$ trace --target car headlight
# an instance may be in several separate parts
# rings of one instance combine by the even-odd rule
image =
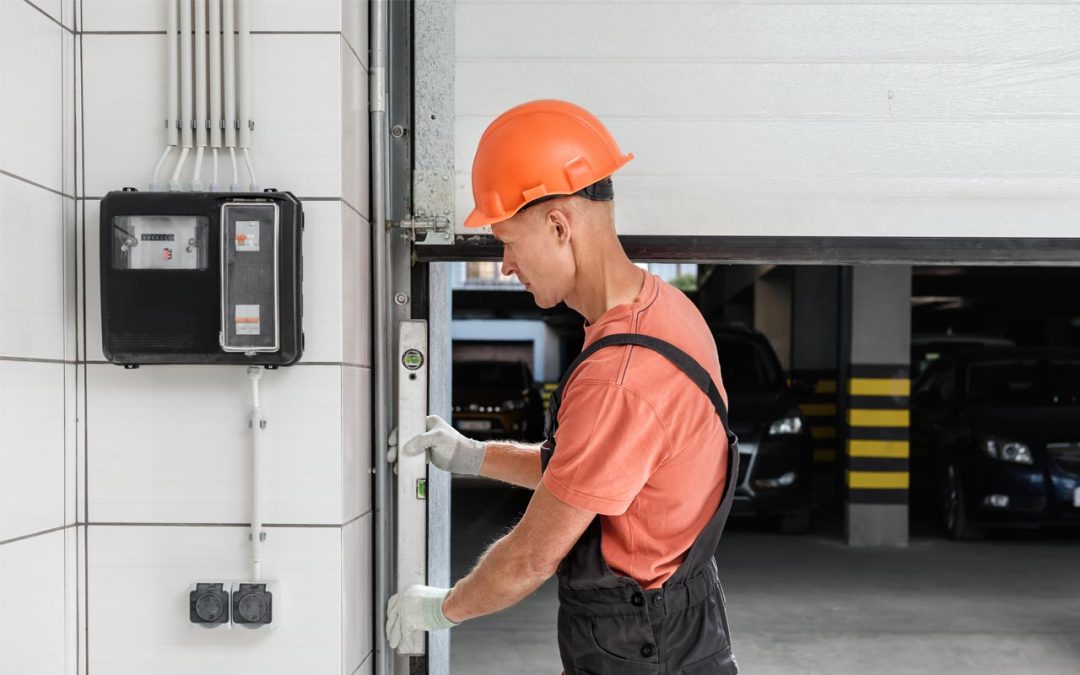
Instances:
[[[984,452],[992,458],[1012,463],[1031,465],[1033,461],[1033,456],[1028,446],[1024,443],[996,438],[988,437],[980,440],[980,445]]]
[[[512,411],[525,408],[526,404],[525,401],[516,399],[510,399],[505,401],[501,405],[502,409],[508,411]]]
[[[801,433],[803,425],[802,417],[795,415],[775,420],[771,425],[769,429],[768,435],[792,435]]]

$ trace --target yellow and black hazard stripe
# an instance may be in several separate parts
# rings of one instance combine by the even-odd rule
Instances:
[[[800,411],[810,428],[815,464],[834,464],[837,459],[837,376],[836,370],[818,370],[800,369],[791,371],[790,380],[795,387],[796,395]]]
[[[542,399],[543,407],[545,414],[548,410],[550,405],[550,401],[553,394],[557,389],[559,384],[557,381],[552,383],[543,383],[540,393]]]
[[[850,503],[903,504],[908,503],[909,473],[910,378],[908,365],[852,365],[847,386],[846,425],[846,482]]]

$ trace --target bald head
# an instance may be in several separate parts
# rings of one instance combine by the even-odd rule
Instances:
[[[515,274],[533,295],[537,304],[544,308],[552,307],[574,295],[583,278],[582,270],[602,268],[616,261],[627,261],[616,234],[613,201],[595,201],[579,196],[571,195],[540,203],[522,210],[512,218],[492,226],[493,233],[504,245],[502,270],[504,274]]]

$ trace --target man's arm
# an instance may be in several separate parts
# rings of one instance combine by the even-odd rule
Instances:
[[[551,494],[543,484],[539,484],[522,519],[511,532],[493,544],[479,560],[473,570],[452,588],[443,605],[444,615],[452,621],[458,622],[493,613],[511,606],[528,596],[554,574],[558,566],[592,521],[596,514],[562,502]]]
[[[520,444],[503,441],[490,441],[485,444],[486,454],[480,469],[480,475],[507,483],[535,490],[541,479],[540,444]]]

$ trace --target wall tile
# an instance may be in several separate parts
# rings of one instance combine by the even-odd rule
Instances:
[[[64,23],[63,18],[66,18],[63,5],[70,4],[70,0],[29,0],[33,5],[47,14],[56,21]],[[70,7],[69,10],[66,14],[70,15]],[[65,23],[70,28],[70,23]]]
[[[62,28],[26,2],[0,1],[0,78],[0,121],[0,168],[55,190],[62,188],[61,88],[62,84]]]
[[[118,675],[141,675],[152,672],[246,675],[340,674],[341,670],[342,541],[340,528],[271,528],[264,546],[263,577],[281,582],[281,625],[272,632],[239,629],[212,631],[193,626],[188,621],[188,587],[197,580],[229,579],[240,580],[248,577],[247,530],[233,527],[127,527],[89,526],[88,539],[89,589],[88,598],[90,672]]]
[[[341,256],[342,276],[342,322],[344,346],[344,359],[346,363],[371,366],[372,281],[371,274],[371,229],[369,224],[347,206],[342,212],[343,223]]]
[[[78,521],[77,500],[82,496],[82,485],[79,481],[79,463],[81,459],[79,434],[81,427],[78,423],[80,416],[76,407],[79,400],[77,388],[79,384],[79,366],[66,362],[63,366],[63,423],[64,433],[63,437],[64,453],[63,467],[64,479],[64,524],[69,525]]]
[[[343,505],[342,522],[346,522],[371,510],[372,426],[371,373],[369,368],[345,367],[342,371],[342,474]]]
[[[342,71],[341,38],[337,35],[257,35],[251,38],[256,82],[274,84],[254,87],[253,106],[257,129],[252,136],[253,155],[261,185],[289,190],[300,196],[340,197],[342,193],[342,164],[341,75]]]
[[[62,359],[64,354],[63,225],[63,197],[0,173],[0,355],[50,359]]]
[[[64,365],[55,363],[0,361],[0,489],[0,541],[14,538],[62,526],[64,522],[65,477],[64,418]]]
[[[251,153],[260,186],[292,191],[299,196],[340,197],[342,184],[341,59],[339,35],[253,35],[252,44],[254,66],[253,113],[256,123]],[[84,65],[87,196],[98,197],[127,185],[146,190],[167,139],[162,127],[165,116],[164,84],[166,74],[165,35],[85,35]],[[166,185],[179,157],[175,151],[164,166],[158,182]],[[181,182],[189,185],[194,164],[191,156],[180,176]],[[220,165],[221,183],[228,185],[231,169],[226,158]],[[201,171],[207,183],[212,169],[207,158]],[[243,185],[249,180],[240,161],[240,180]]]
[[[0,614],[0,663],[3,673],[15,675],[67,675],[65,668],[65,583],[65,542],[63,530],[11,543],[0,545],[0,597],[6,610]]]
[[[101,197],[109,191],[130,186],[146,191],[151,180],[154,167],[167,142],[163,127],[166,103],[164,91],[166,70],[165,37],[161,35],[83,35],[83,70],[86,191],[79,196]],[[160,182],[165,185],[178,157],[175,150],[161,173]],[[189,158],[185,177],[188,181],[193,163]]]
[[[359,58],[365,70],[368,68],[369,20],[368,11],[368,3],[363,0],[341,0],[342,18],[342,33]]]
[[[342,194],[345,201],[369,220],[369,181],[368,84],[366,73],[343,38],[341,45],[342,78],[341,85],[342,163]]]
[[[60,190],[68,196],[76,196],[75,173],[76,167],[75,162],[77,154],[75,144],[77,139],[76,128],[77,99],[76,80],[77,57],[76,50],[79,43],[75,35],[62,30],[61,38],[62,46],[61,55],[62,89],[59,103],[61,115],[62,174]],[[65,7],[69,1],[65,0]]]
[[[88,428],[89,514],[91,522],[244,523],[250,520],[250,438],[248,430],[251,387],[244,368],[224,366],[158,366],[127,370],[111,364],[88,365]],[[264,522],[272,523],[341,524],[341,367],[300,366],[265,372],[261,384],[261,403],[268,422]]]
[[[67,675],[79,675],[79,646],[82,642],[79,633],[79,626],[85,624],[80,614],[83,604],[80,597],[81,579],[85,579],[79,573],[80,538],[85,527],[69,527],[62,531],[64,546],[64,648],[63,653],[65,666],[63,672]]]
[[[291,0],[258,0],[253,3],[252,31],[338,31],[342,29],[339,4],[342,0],[305,0],[301,3]],[[166,0],[83,0],[84,8],[85,31],[166,31]]]
[[[372,517],[371,513],[344,527],[342,533],[343,556],[342,575],[342,599],[343,675],[353,674],[373,648],[372,639],[373,634],[371,605],[373,601],[372,572]]]
[[[87,199],[79,201],[80,206],[77,215],[81,223],[76,254],[80,267],[78,274],[80,289],[78,300],[82,305],[82,316],[80,322],[83,334],[79,336],[80,342],[79,349],[83,350],[82,340],[85,340],[85,351],[82,352],[84,360],[91,362],[105,362],[102,343],[100,288],[99,223],[100,209],[100,200]]]
[[[342,322],[343,318],[342,295],[343,206],[340,201],[310,201],[303,204],[306,224],[303,243],[304,265],[303,301],[304,307],[303,327],[306,343],[303,362],[341,362],[343,358]]]

